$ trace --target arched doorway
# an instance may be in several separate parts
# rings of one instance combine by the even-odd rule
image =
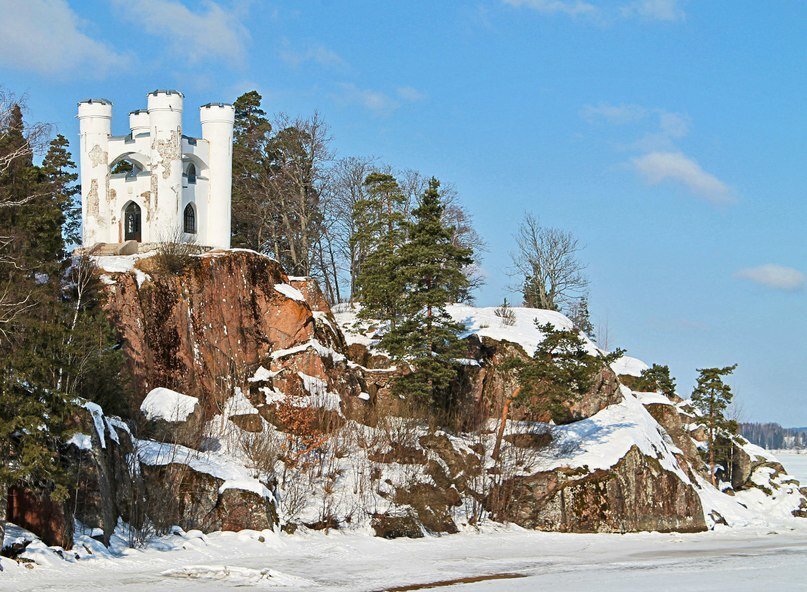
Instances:
[[[124,241],[135,240],[141,243],[141,209],[135,202],[130,202],[126,207],[124,211]]]

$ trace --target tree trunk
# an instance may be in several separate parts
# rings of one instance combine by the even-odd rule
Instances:
[[[0,482],[0,550],[2,550],[4,542],[7,513],[7,500],[8,490],[5,484]],[[2,564],[0,564],[0,571],[3,571]]]
[[[710,428],[709,437],[709,455],[710,477],[712,485],[716,487],[715,464],[715,460],[714,449],[715,445],[714,430],[711,426]]]
[[[521,387],[518,387],[510,397],[506,398],[502,411],[499,428],[497,434],[495,445],[491,456],[495,460],[499,459],[503,437],[509,413],[509,408],[512,400],[516,398],[520,392]]]

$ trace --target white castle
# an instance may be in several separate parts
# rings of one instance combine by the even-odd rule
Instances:
[[[89,248],[102,243],[152,243],[183,240],[210,247],[229,248],[231,225],[232,142],[235,109],[230,104],[212,103],[200,107],[202,139],[182,135],[183,93],[173,90],[156,90],[148,94],[147,109],[134,111],[129,114],[130,133],[125,136],[111,136],[112,103],[104,99],[91,99],[78,103],[78,118],[80,122],[80,175],[82,198],[83,247]],[[112,172],[120,162],[126,162],[125,171],[116,174]]]

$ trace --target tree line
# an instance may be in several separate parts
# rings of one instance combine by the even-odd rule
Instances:
[[[740,423],[739,428],[740,434],[754,444],[766,449],[803,449],[807,448],[807,428],[785,428],[777,423]]]
[[[22,101],[0,88],[0,359],[4,360],[0,368],[0,538],[2,542],[8,486],[14,483],[47,492],[58,501],[67,496],[64,468],[59,456],[77,397],[100,401],[111,411],[120,412],[127,382],[116,335],[102,310],[102,287],[88,259],[71,257],[69,249],[80,242],[80,191],[67,139],[60,134],[50,139],[50,126],[25,123]]]

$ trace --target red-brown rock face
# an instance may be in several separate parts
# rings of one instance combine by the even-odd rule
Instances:
[[[135,403],[139,403],[149,390],[159,385],[198,397],[208,407],[217,394],[227,393],[246,379],[243,373],[270,359],[272,353],[304,344],[317,336],[317,328],[311,308],[306,301],[289,296],[293,291],[280,292],[275,286],[289,286],[287,276],[279,264],[270,258],[248,251],[231,251],[225,253],[213,252],[197,258],[180,274],[159,273],[153,259],[140,260],[137,265],[148,273],[148,278],[140,282],[135,272],[114,274],[115,284],[109,287],[108,307],[114,322],[125,340],[124,348],[135,380]],[[312,359],[305,368],[314,375],[318,372]]]

